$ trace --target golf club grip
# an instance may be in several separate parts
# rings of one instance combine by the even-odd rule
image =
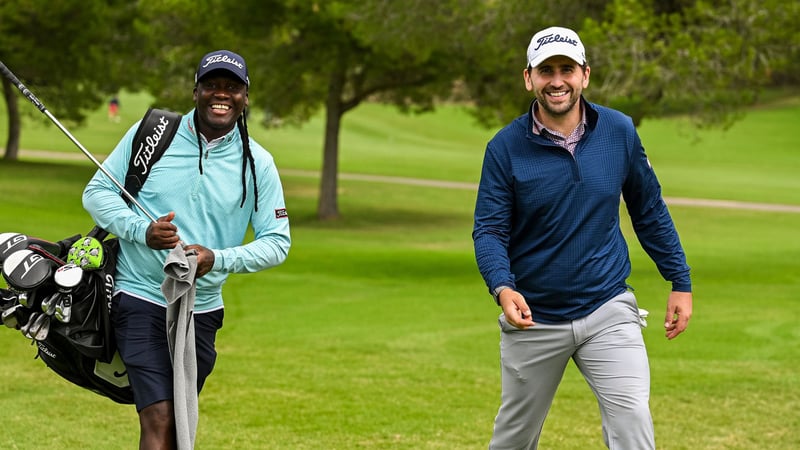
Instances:
[[[46,108],[42,102],[29,90],[27,88],[10,70],[1,60],[0,63],[0,72],[16,86],[24,96],[30,100],[40,111],[44,112]]]

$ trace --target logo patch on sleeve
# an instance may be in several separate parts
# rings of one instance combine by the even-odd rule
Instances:
[[[275,218],[278,219],[288,218],[288,213],[286,209],[287,208],[277,208],[279,209],[275,209]]]

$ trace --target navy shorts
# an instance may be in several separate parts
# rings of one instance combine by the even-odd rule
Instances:
[[[120,292],[112,300],[111,317],[119,352],[127,370],[127,374],[134,394],[134,400],[138,411],[156,402],[173,399],[173,374],[166,332],[166,307],[154,304]],[[217,331],[222,327],[224,311],[220,310],[194,315],[197,364],[197,387],[200,392],[206,379],[213,369],[216,360],[215,339]]]

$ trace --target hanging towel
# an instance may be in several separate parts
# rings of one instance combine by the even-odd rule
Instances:
[[[197,369],[193,312],[195,297],[195,276],[197,265],[197,255],[195,251],[185,252],[180,242],[168,255],[164,264],[165,278],[161,288],[167,302],[167,336],[173,368],[174,412],[176,427],[177,446],[179,450],[190,450],[194,448],[198,416]]]

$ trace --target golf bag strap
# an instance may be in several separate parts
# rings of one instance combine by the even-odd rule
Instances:
[[[161,109],[149,108],[142,119],[133,139],[131,155],[125,180],[125,190],[133,196],[138,193],[149,175],[151,169],[164,153],[174,137],[179,127],[181,116],[180,114]],[[96,225],[87,235],[103,241],[109,232]]]
[[[132,151],[125,180],[125,190],[134,196],[139,192],[154,165],[161,157],[171,142],[179,127],[181,116],[180,114],[160,109],[150,108],[144,116],[135,134],[132,146]]]

